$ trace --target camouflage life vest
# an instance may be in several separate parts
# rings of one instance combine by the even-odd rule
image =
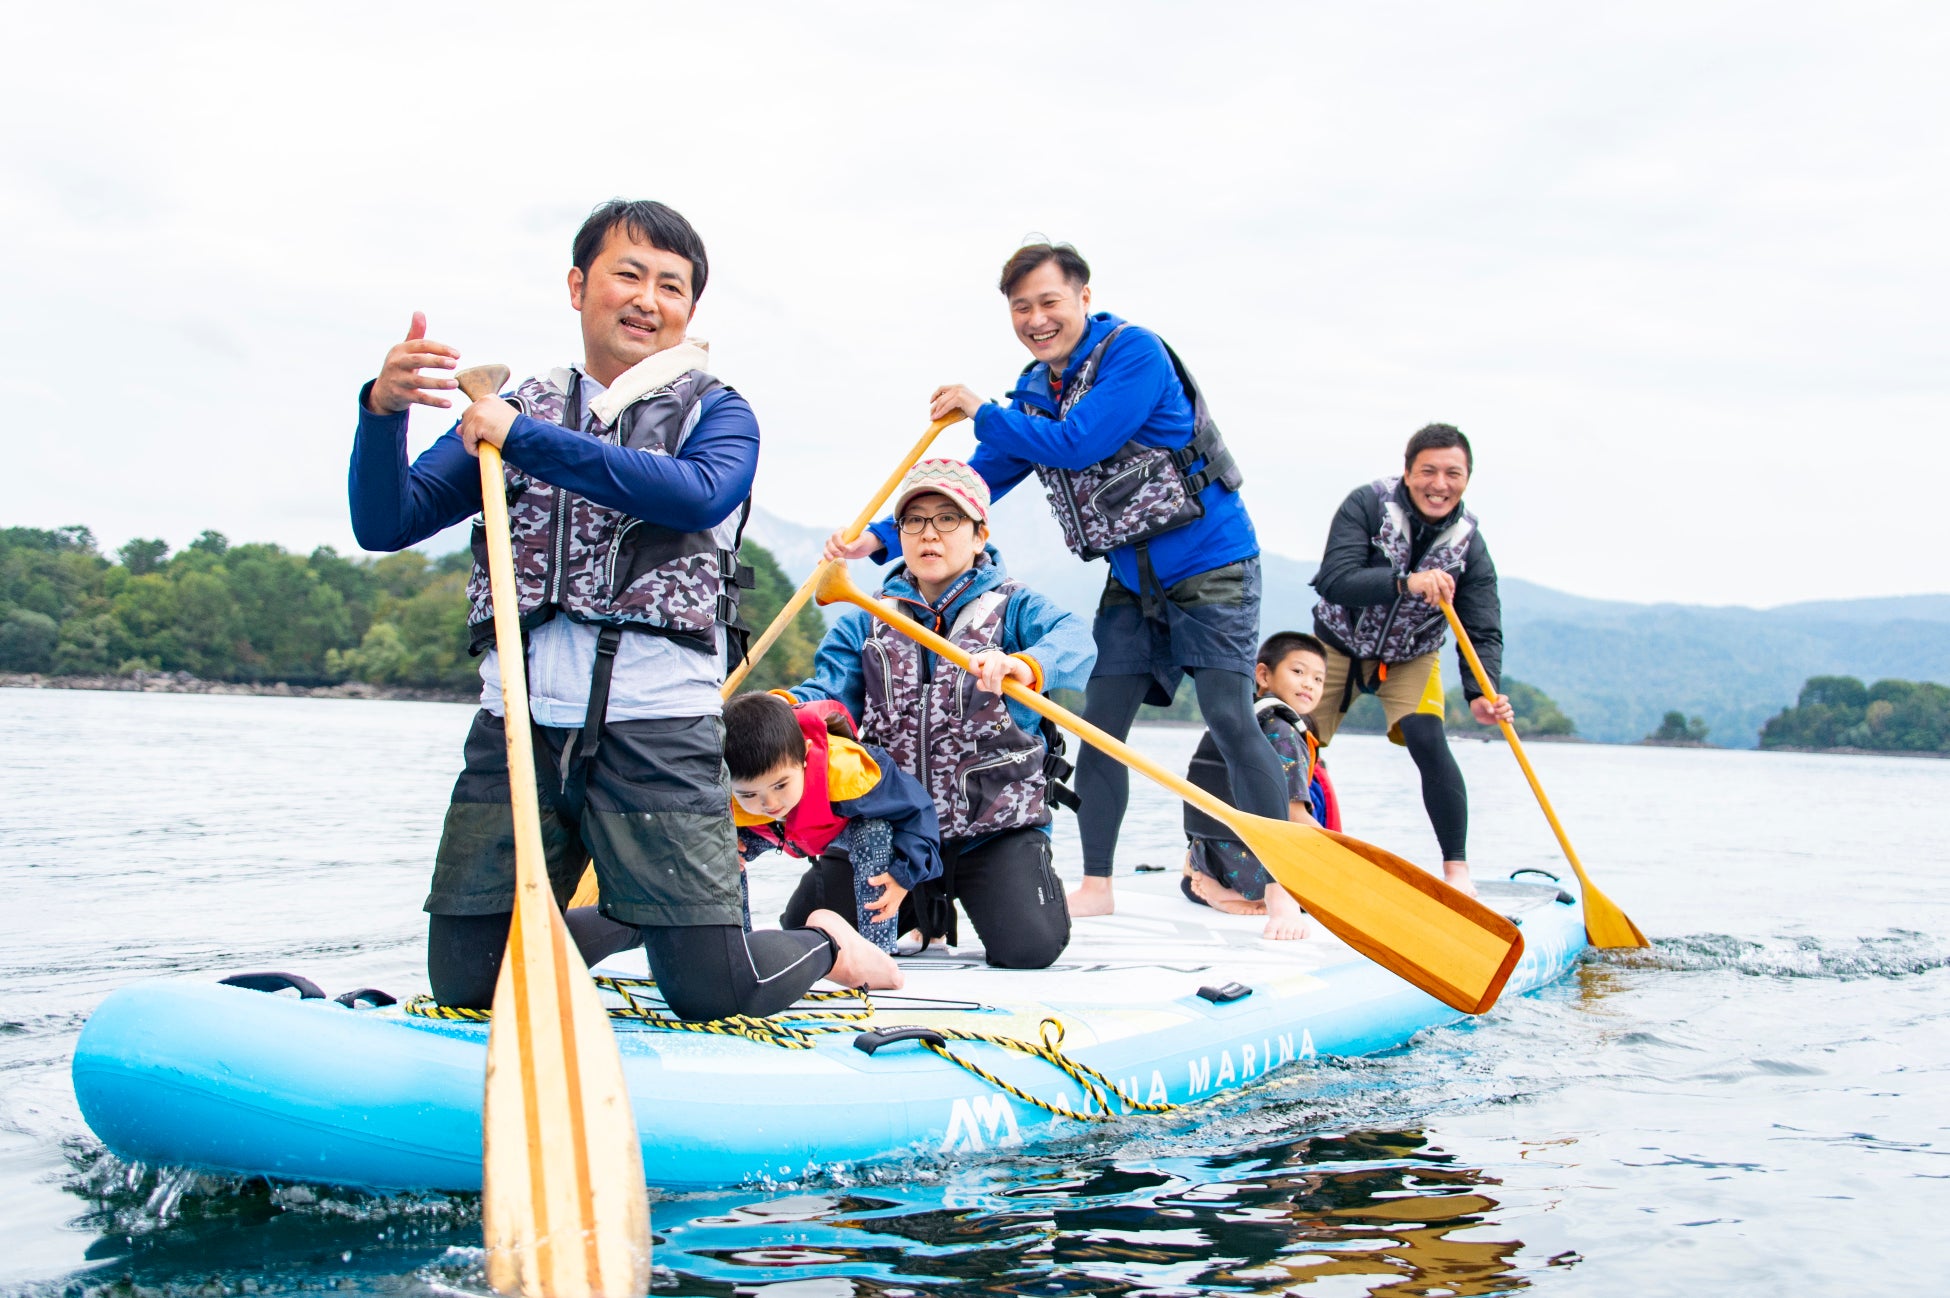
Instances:
[[[1315,620],[1358,660],[1403,663],[1440,648],[1446,635],[1446,623],[1440,608],[1406,592],[1387,604],[1351,609],[1322,600],[1314,607]],[[1376,480],[1370,485],[1379,500],[1383,520],[1371,543],[1385,555],[1397,580],[1409,576],[1414,524],[1408,509],[1399,498],[1400,477]],[[1460,579],[1467,551],[1478,524],[1469,510],[1459,507],[1411,570],[1416,571],[1448,570]]]
[[[749,501],[711,531],[681,532],[637,518],[533,478],[509,464],[504,466],[522,629],[527,630],[560,612],[577,621],[646,631],[691,642],[707,651],[716,651],[715,623],[736,626],[738,591],[745,582],[737,567],[736,552]],[[723,385],[701,370],[690,370],[623,408],[613,426],[584,434],[580,374],[571,368],[523,381],[510,398],[525,414],[610,443],[657,454],[675,454],[694,425],[701,399]],[[477,521],[473,534],[474,565],[468,585],[472,647],[476,652],[493,643],[492,602],[487,571],[484,525]]]
[[[1100,462],[1078,471],[1037,464],[1036,469],[1069,549],[1087,562],[1124,546],[1141,543],[1201,518],[1205,510],[1199,494],[1214,481],[1236,493],[1244,480],[1210,415],[1199,387],[1174,351],[1165,343],[1165,349],[1194,408],[1194,435],[1185,447],[1175,450],[1143,445],[1134,440]],[[1119,324],[1089,353],[1059,400],[1057,416],[1061,420],[1089,392],[1108,346],[1128,325]],[[1205,465],[1194,473],[1191,467],[1202,459]]]
[[[916,776],[934,799],[943,839],[963,839],[1012,828],[1048,824],[1052,818],[1045,799],[1044,743],[1019,728],[1001,695],[979,690],[972,674],[923,652],[914,641],[878,621],[862,649],[864,700],[861,740],[885,748],[899,766]],[[967,601],[945,637],[969,654],[1000,648],[1007,603],[1020,584],[1008,579]]]

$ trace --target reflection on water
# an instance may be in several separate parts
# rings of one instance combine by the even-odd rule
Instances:
[[[1499,1223],[1495,1179],[1443,1152],[1417,1130],[1361,1130],[1270,1142],[1201,1159],[1127,1165],[1111,1159],[1072,1167],[1033,1162],[920,1187],[810,1193],[696,1195],[659,1201],[654,1209],[656,1292],[699,1294],[1136,1294],[1228,1292],[1269,1295],[1343,1276],[1371,1295],[1479,1295],[1527,1287],[1515,1264],[1524,1244]],[[101,1233],[89,1256],[102,1264],[68,1280],[63,1291],[90,1298],[247,1293],[316,1283],[322,1267],[337,1290],[433,1288],[485,1292],[474,1196],[372,1196],[135,1168],[77,1150],[70,1190],[89,1201],[88,1225]],[[1562,1266],[1577,1259],[1568,1253],[1542,1264]]]

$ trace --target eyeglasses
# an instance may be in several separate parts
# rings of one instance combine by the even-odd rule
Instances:
[[[938,534],[946,535],[955,531],[970,520],[961,512],[943,512],[932,516],[915,514],[905,515],[900,518],[899,523],[902,532],[909,535],[919,535],[931,525]]]

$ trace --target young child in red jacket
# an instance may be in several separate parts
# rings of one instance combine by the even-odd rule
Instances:
[[[846,707],[830,699],[795,705],[779,694],[739,694],[724,705],[725,757],[730,776],[741,855],[748,859],[773,848],[811,861],[835,852],[851,856],[860,931],[883,950],[893,950],[900,904],[910,891],[942,874],[937,814],[930,794],[883,750],[858,742]]]

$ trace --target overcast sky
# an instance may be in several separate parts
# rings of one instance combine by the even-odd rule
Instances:
[[[1950,427],[1950,9],[1926,4],[1143,4],[955,5],[35,5],[11,9],[0,108],[0,363],[13,404],[4,525],[90,524],[108,549],[137,534],[183,544],[207,527],[240,539],[353,550],[342,483],[357,391],[418,308],[466,358],[531,371],[580,356],[563,282],[572,232],[592,204],[614,195],[665,199],[700,227],[713,267],[693,330],[712,342],[715,371],[752,399],[766,436],[757,498],[780,516],[837,525],[923,427],[927,392],[949,380],[1000,396],[1024,360],[993,282],[1000,262],[1031,231],[1074,242],[1092,262],[1095,303],[1163,333],[1192,367],[1247,472],[1247,496],[1267,549],[1315,559],[1334,506],[1353,485],[1396,469],[1406,435],[1432,419],[1459,424],[1478,449],[1470,497],[1502,571],[1588,596],[1742,604],[1944,590],[1940,476]],[[416,452],[446,425],[415,416]]]

